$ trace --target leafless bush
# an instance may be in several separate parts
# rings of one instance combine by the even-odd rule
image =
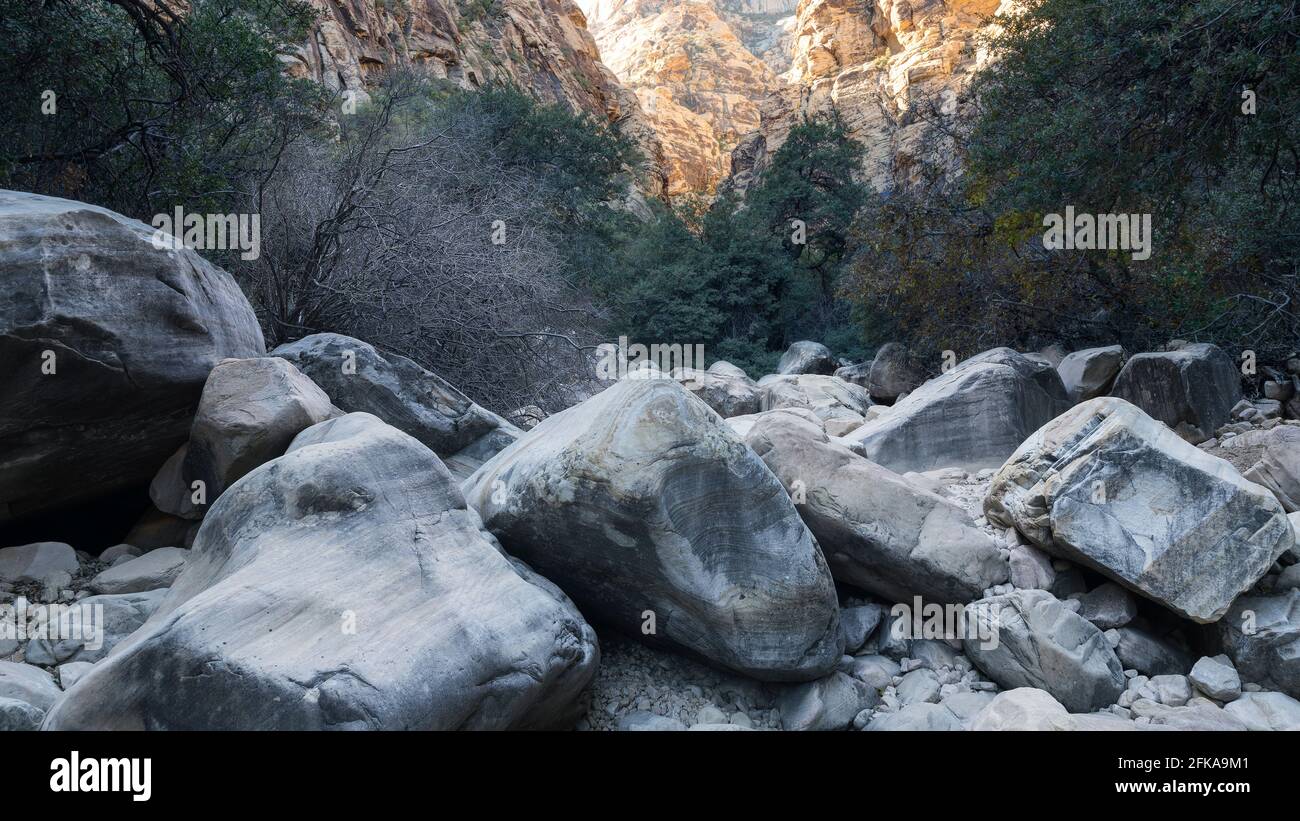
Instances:
[[[281,156],[269,181],[252,193],[263,221],[263,253],[257,261],[234,265],[261,314],[269,341],[278,343],[323,330],[344,333],[411,358],[443,376],[481,404],[503,413],[533,403],[551,412],[572,403],[571,393],[590,368],[588,351],[596,344],[597,311],[566,281],[554,216],[545,211],[546,177],[508,164],[493,145],[491,114],[449,116],[419,79],[397,78],[368,106],[343,120],[337,141],[301,140]]]

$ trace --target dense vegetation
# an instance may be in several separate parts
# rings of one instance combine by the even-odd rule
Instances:
[[[1269,0],[1032,0],[987,44],[995,58],[959,104],[965,116],[933,130],[931,152],[899,189],[879,193],[853,180],[862,152],[834,115],[799,123],[747,191],[725,193],[712,202],[640,203],[630,193],[637,152],[613,129],[505,87],[470,94],[430,80],[396,74],[353,113],[329,89],[285,75],[281,58],[302,40],[315,12],[299,0],[192,0],[183,18],[145,0],[0,0],[0,185],[94,202],[145,220],[172,209],[261,214],[263,256],[251,261],[209,252],[245,285],[272,344],[323,329],[350,333],[417,359],[499,411],[528,403],[562,405],[597,342],[627,334],[633,341],[704,345],[709,359],[727,358],[758,376],[792,340],[816,338],[851,360],[894,338],[924,352],[1122,341],[1132,349],[1149,349],[1176,335],[1281,356],[1298,336],[1300,33],[1295,5]],[[1080,213],[1151,213],[1155,243],[1148,261],[1115,251],[1050,252],[1043,247],[1043,218],[1070,206]],[[909,117],[933,113],[918,99]]]
[[[842,273],[849,259],[849,231],[854,215],[866,199],[867,189],[852,179],[860,160],[860,147],[847,137],[843,124],[834,118],[821,118],[796,125],[755,185],[742,195],[724,195],[707,208],[670,210],[660,207],[650,222],[635,226],[603,280],[594,283],[596,292],[612,305],[619,324],[632,339],[667,340],[704,344],[708,357],[726,359],[757,375],[772,371],[780,351],[798,339],[820,339],[844,356],[865,356],[860,333],[847,302],[838,296]]]
[[[871,314],[869,330],[881,336],[910,337],[934,347],[970,351],[1001,343],[1031,347],[1058,340],[1069,346],[1121,340],[1133,349],[1149,349],[1175,336],[1283,356],[1297,344],[1300,246],[1300,21],[1295,4],[1268,0],[1033,0],[988,43],[997,62],[979,75],[966,102],[970,115],[952,144],[966,171],[955,178],[936,168],[922,170],[917,186],[888,199],[874,198],[858,223],[860,250],[848,291]],[[1043,248],[1044,215],[1063,213],[1067,205],[1082,213],[1151,213],[1154,232],[1153,253],[1146,261],[1112,250],[1049,252]]]

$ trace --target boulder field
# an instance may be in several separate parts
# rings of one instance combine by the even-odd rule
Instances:
[[[10,293],[0,317],[0,523],[33,522],[114,493],[135,492],[144,515],[99,551],[50,539],[0,545],[0,730],[225,729],[562,729],[648,731],[1279,730],[1300,728],[1300,420],[1282,387],[1300,376],[1279,365],[1260,390],[1243,382],[1228,352],[1201,342],[1146,353],[1108,344],[1051,357],[998,347],[932,373],[900,342],[854,364],[813,340],[792,344],[774,374],[752,375],[725,361],[604,380],[572,407],[485,409],[423,364],[339,333],[313,333],[267,351],[252,309],[231,277],[189,250],[153,244],[148,226],[79,202],[0,191],[0,277]]]

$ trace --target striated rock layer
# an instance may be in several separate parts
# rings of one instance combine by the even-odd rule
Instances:
[[[926,146],[927,120],[936,115],[946,118],[958,115],[958,96],[975,70],[987,60],[975,42],[1007,0],[800,0],[795,25],[791,66],[784,76],[789,84],[777,87],[761,104],[759,128],[733,151],[731,185],[743,190],[762,172],[793,126],[805,117],[836,110],[865,149],[864,177],[880,190],[889,190],[912,180],[917,159],[929,152],[943,152],[943,145]]]
[[[470,89],[505,80],[547,102],[557,103],[615,126],[641,148],[646,158],[640,183],[647,194],[657,195],[662,189],[659,141],[642,113],[635,94],[622,87],[601,59],[583,13],[571,0],[423,0],[417,3],[386,3],[381,0],[310,0],[322,13],[310,39],[289,60],[291,74],[315,78],[331,88],[360,92],[377,82],[386,71],[411,66]]]
[[[635,91],[663,145],[668,181],[668,194],[711,193],[730,170],[731,150],[760,124],[759,103],[781,84],[771,67],[753,54],[712,1],[668,2],[664,0],[581,0],[603,59],[626,86]],[[751,43],[758,44],[769,29],[758,15],[747,30]],[[732,2],[728,17],[740,20],[746,5]],[[779,50],[779,42],[769,47]]]

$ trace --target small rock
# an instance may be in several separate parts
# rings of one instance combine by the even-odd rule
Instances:
[[[46,712],[22,700],[4,697],[0,697],[0,732],[13,731],[33,731],[38,730]]]
[[[71,662],[60,665],[57,669],[60,684],[63,690],[68,690],[72,688],[81,677],[93,667],[93,664],[88,662]]]
[[[69,579],[80,570],[75,550],[70,545],[56,542],[40,542],[31,544],[0,549],[0,579],[12,582],[42,582],[53,573],[67,573]]]
[[[619,721],[618,728],[623,731],[683,731],[687,729],[686,725],[675,719],[657,715],[647,712],[634,712],[625,716]]]
[[[862,682],[843,673],[835,672],[828,677],[791,687],[778,697],[778,708],[782,717],[783,727],[788,730],[809,731],[840,730],[850,726],[854,719],[864,707],[871,706],[878,698],[877,694]]]
[[[1189,675],[1191,682],[1199,690],[1214,699],[1225,702],[1232,701],[1241,695],[1241,681],[1239,675],[1227,656],[1222,654],[1212,657],[1203,657],[1196,662]]]
[[[901,703],[905,706],[916,703],[925,702],[938,702],[940,693],[940,683],[934,672],[928,669],[918,669],[904,676],[896,691]]]
[[[98,557],[100,561],[106,564],[112,564],[121,557],[127,557],[132,558],[140,556],[143,552],[140,548],[130,544],[118,544],[104,550]]]
[[[1011,584],[1016,588],[1050,590],[1055,580],[1056,574],[1050,557],[1039,549],[1026,545],[1018,545],[1011,549],[1010,562]]]
[[[141,592],[170,587],[184,567],[190,551],[181,548],[167,547],[157,549],[103,571],[92,579],[89,586],[94,592],[102,594],[120,594]]]

